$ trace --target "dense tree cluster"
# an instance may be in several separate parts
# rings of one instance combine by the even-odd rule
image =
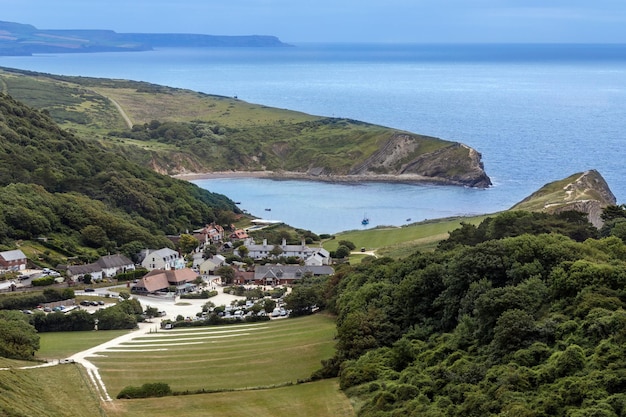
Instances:
[[[527,213],[506,213],[487,220],[475,229],[465,225],[434,253],[417,253],[403,260],[377,259],[341,271],[325,289],[331,297],[328,306],[337,312],[337,352],[315,376],[339,375],[341,387],[351,396],[358,398],[360,416],[474,416],[497,415],[535,416],[617,416],[626,414],[626,354],[623,348],[626,337],[626,244],[616,236],[584,239],[590,231],[577,214],[535,216]],[[559,233],[552,233],[551,223]]]
[[[20,311],[0,310],[0,357],[15,359],[33,359],[35,351],[39,349],[39,336],[33,326],[28,322],[28,318]]]
[[[5,95],[0,93],[0,243],[16,239],[26,239],[53,234],[63,235],[76,244],[108,249],[131,244],[141,246],[166,245],[165,234],[174,234],[213,221],[220,221],[239,209],[224,196],[208,192],[190,183],[158,174],[98,145],[96,141],[84,141],[61,129],[45,114],[27,107]]]

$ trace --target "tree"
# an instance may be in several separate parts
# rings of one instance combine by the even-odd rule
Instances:
[[[269,253],[271,255],[274,257],[278,257],[284,252],[282,248],[278,245],[275,245]]]
[[[223,284],[228,284],[228,285],[233,283],[235,275],[235,273],[234,269],[229,266],[222,266],[216,270],[216,274],[220,276]]]
[[[16,311],[0,311],[0,356],[13,359],[31,359],[39,348],[39,336],[33,326],[29,324],[23,313]]]
[[[148,317],[157,317],[158,315],[158,308],[149,306],[147,307],[146,308],[144,314]]]
[[[203,259],[208,259],[217,254],[217,246],[213,244],[210,244],[205,247],[203,251]]]
[[[244,258],[248,255],[249,251],[249,250],[246,246],[242,245],[237,248],[237,252],[238,252],[240,257],[243,258]]]
[[[199,242],[196,238],[191,235],[187,234],[182,234],[179,239],[178,246],[180,250],[183,254],[187,254],[193,251],[199,246]]]
[[[349,248],[352,251],[356,249],[356,245],[352,242],[347,240],[340,240],[338,243],[339,246],[345,246]]]
[[[335,252],[335,258],[342,259],[348,257],[349,257],[351,251],[350,250],[347,246],[343,245],[340,245]]]

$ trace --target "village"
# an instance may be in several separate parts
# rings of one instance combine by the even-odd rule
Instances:
[[[197,294],[207,290],[216,292],[226,287],[244,286],[248,288],[257,287],[265,289],[280,287],[286,288],[306,277],[328,276],[334,274],[331,255],[325,248],[308,246],[303,238],[299,244],[288,244],[284,237],[279,245],[269,244],[266,238],[257,244],[246,230],[234,228],[228,233],[219,225],[213,223],[192,232],[175,236],[168,236],[178,251],[169,247],[146,249],[137,254],[137,263],[122,254],[104,255],[92,263],[76,265],[59,265],[54,269],[36,267],[20,249],[0,252],[0,271],[12,272],[16,278],[0,282],[0,292],[26,290],[33,285],[33,281],[47,278],[49,282],[74,287],[87,293],[94,292],[107,283],[116,283],[117,279],[132,273],[133,279],[120,280],[116,285],[124,284],[128,292],[137,296],[160,298],[167,296],[176,297]],[[181,239],[187,242],[186,251],[181,251]],[[193,242],[195,247],[189,246],[188,242]]]

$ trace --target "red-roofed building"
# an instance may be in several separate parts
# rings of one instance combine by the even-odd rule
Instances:
[[[182,293],[195,290],[195,284],[192,283],[199,276],[196,272],[189,268],[182,268],[184,269],[172,270],[154,270],[148,273],[135,284],[132,290],[133,292],[144,293],[154,293],[167,290],[170,287],[175,286],[178,293]]]

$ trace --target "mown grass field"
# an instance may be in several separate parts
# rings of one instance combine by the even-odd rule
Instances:
[[[169,384],[173,391],[212,391],[257,388],[278,386],[306,379],[317,369],[321,368],[321,360],[330,358],[334,351],[335,324],[333,318],[321,315],[301,318],[249,324],[165,330],[138,337],[114,350],[108,350],[90,359],[98,368],[111,396],[115,397],[125,386],[139,386],[145,383],[162,382]]]
[[[40,333],[40,348],[37,352],[37,358],[43,360],[57,360],[98,345],[122,335],[128,333],[128,330],[110,330],[108,331],[74,332],[58,332]]]
[[[335,379],[265,390],[241,391],[149,399],[116,401],[105,408],[107,417],[169,417],[176,415],[187,417],[223,417],[227,416],[248,417],[345,417],[354,416],[354,411],[349,399],[339,390],[338,381]]]
[[[60,365],[42,368],[0,371],[0,415],[65,417],[172,416],[296,416],[327,417],[355,415],[350,402],[339,389],[337,379],[298,384],[298,379],[307,379],[320,365],[320,360],[330,358],[334,351],[335,322],[332,317],[323,314],[299,318],[278,320],[250,325],[220,326],[163,331],[141,335],[113,350],[98,352],[98,357],[90,358],[97,366],[112,398],[124,387],[152,382],[166,382],[176,391],[199,391],[203,389],[208,393],[139,400],[117,400],[101,403],[83,368],[79,364]],[[128,332],[101,332],[42,333],[40,357],[65,357]],[[15,368],[33,363],[3,360],[0,367]]]

